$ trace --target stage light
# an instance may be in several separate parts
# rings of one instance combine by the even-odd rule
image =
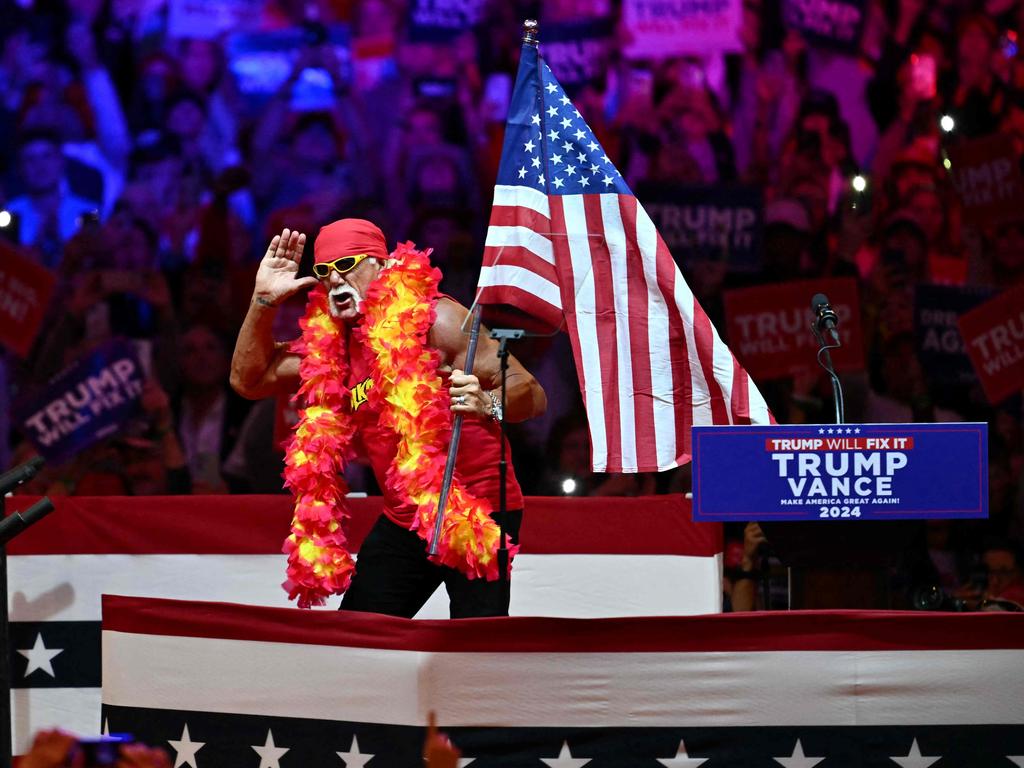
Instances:
[[[576,491],[577,485],[575,479],[571,478],[565,478],[562,482],[561,487],[563,494],[570,495]]]
[[[952,165],[950,159],[947,157],[943,159],[943,165],[946,170],[950,170]]]
[[[12,216],[10,212],[6,210],[0,210],[0,228],[5,228],[11,225],[12,220]]]
[[[940,118],[940,127],[944,132],[949,133],[953,131],[955,127],[955,122],[954,118],[950,115],[946,114]]]
[[[853,177],[851,181],[852,188],[859,193],[863,192],[867,186],[867,179],[862,175],[858,174]]]

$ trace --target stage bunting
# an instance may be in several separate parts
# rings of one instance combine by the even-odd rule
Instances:
[[[689,768],[806,767],[1005,768],[1024,764],[1024,617],[1013,614],[957,614],[818,612],[581,620],[522,618],[444,622],[206,603],[106,597],[103,608],[104,721],[111,731],[129,731],[150,742],[169,746],[175,765],[196,768],[288,768],[302,766],[418,768],[427,712],[432,709],[464,756],[461,766],[581,768],[684,766]],[[315,681],[303,671],[318,669]]]

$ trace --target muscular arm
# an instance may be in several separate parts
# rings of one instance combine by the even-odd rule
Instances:
[[[441,352],[441,365],[459,371],[465,370],[470,323],[467,319],[468,311],[455,301],[442,297],[436,307],[437,317],[429,335],[429,343]],[[499,398],[501,381],[500,362],[497,356],[499,344],[489,337],[487,329],[481,327],[472,373],[479,381],[480,397],[474,398],[474,387],[453,387],[453,391],[465,389],[468,401],[466,406],[453,406],[453,411],[480,416],[489,416],[490,401],[487,391]],[[505,419],[510,422],[519,422],[543,414],[546,409],[546,395],[539,383],[514,356],[510,355],[508,365]]]
[[[287,351],[286,343],[275,343],[272,332],[275,307],[290,296],[317,283],[316,279],[311,277],[296,278],[306,235],[284,229],[281,235],[273,238],[257,272],[253,297],[238,337],[231,362],[230,383],[234,390],[244,397],[251,399],[259,399],[283,392],[293,391],[297,386],[299,375],[299,357]]]
[[[293,391],[298,385],[299,371],[299,356],[287,351],[287,344],[275,342],[272,333],[274,308],[263,306],[254,300],[251,304],[239,333],[231,363],[230,384],[237,393],[249,399],[259,399],[280,393]]]

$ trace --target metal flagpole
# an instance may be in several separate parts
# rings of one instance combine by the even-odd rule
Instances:
[[[438,543],[448,496],[450,491],[460,439],[463,420],[463,413],[457,413],[453,421],[452,434],[443,479],[442,486],[439,496],[433,534],[429,550],[429,556],[436,556],[438,549]],[[464,374],[471,375],[473,367],[481,320],[481,305],[476,305],[473,309],[473,315]]]

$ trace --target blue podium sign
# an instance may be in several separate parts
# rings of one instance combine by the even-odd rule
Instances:
[[[693,519],[699,521],[878,519],[983,518],[988,517],[987,423],[950,423],[946,424],[874,424],[693,427]]]

